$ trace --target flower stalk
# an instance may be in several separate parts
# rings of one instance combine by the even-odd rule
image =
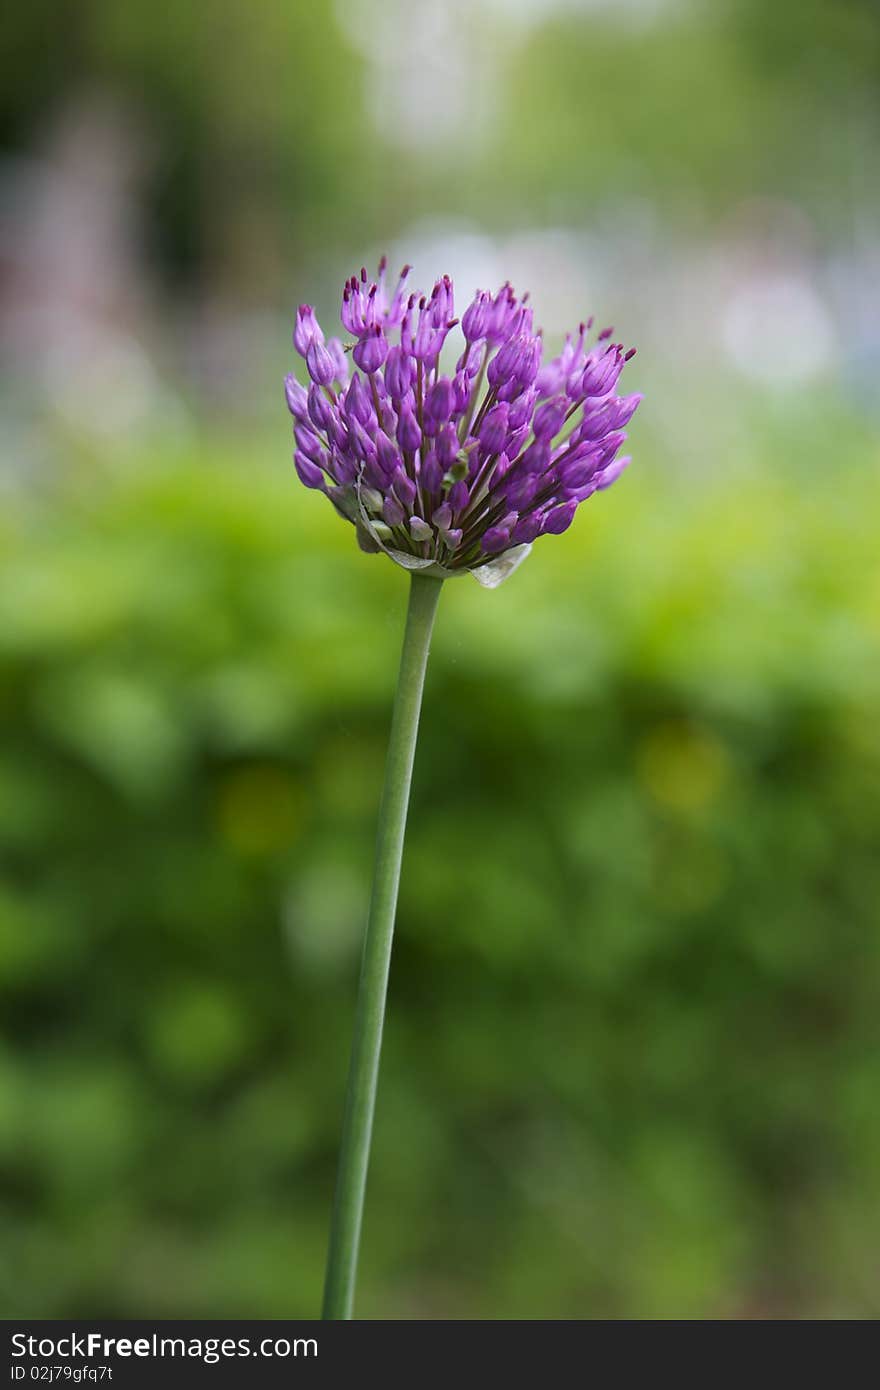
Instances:
[[[443,579],[414,572],[410,578],[410,593],[379,817],[372,895],[363,951],[325,1283],[323,1319],[342,1320],[352,1317],[360,1237],[373,1122],[397,899],[411,782],[429,645]]]

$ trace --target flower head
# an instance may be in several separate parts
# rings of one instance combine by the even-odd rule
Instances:
[[[407,291],[409,267],[404,267],[393,293],[388,293],[384,258],[373,282],[364,269],[345,283],[340,320],[354,342],[345,348],[339,338],[325,338],[310,305],[299,309],[293,339],[312,383],[306,389],[291,374],[284,380],[287,403],[294,420],[296,470],[304,485],[325,492],[341,514],[355,525],[364,550],[383,550],[404,567],[449,576],[469,571],[490,588],[511,572],[539,537],[566,531],[580,503],[616,480],[630,460],[618,455],[641,395],[616,395],[620,373],[636,351],[612,341],[613,329],[603,330],[592,345],[587,344],[592,319],[567,338],[560,355],[544,363],[542,332],[535,331],[528,296],[518,299],[508,282],[494,295],[480,289],[460,319],[464,349],[453,369],[440,366],[445,343],[456,324],[453,283],[444,275],[429,295]],[[347,352],[356,367],[349,379]]]

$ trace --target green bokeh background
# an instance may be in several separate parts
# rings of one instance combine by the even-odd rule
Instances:
[[[674,248],[708,247],[744,201],[781,200],[809,223],[823,264],[853,256],[851,210],[878,211],[865,158],[878,125],[878,16],[872,3],[568,6],[517,29],[502,0],[452,10],[498,80],[499,104],[485,140],[402,150],[369,123],[369,58],[351,35],[380,14],[371,4],[183,7],[103,3],[13,7],[0,120],[9,159],[34,151],[82,91],[134,113],[153,154],[139,210],[151,273],[148,336],[165,392],[136,430],[112,434],[59,410],[21,352],[7,361],[0,555],[0,1004],[0,1305],[5,1316],[313,1316],[318,1305],[375,818],[405,600],[403,573],[357,551],[350,528],[296,482],[278,379],[288,368],[291,306],[313,295],[329,304],[347,264],[437,217],[465,219],[489,238],[560,224],[612,239],[624,298],[629,254],[613,210],[637,197]],[[880,1228],[880,606],[878,421],[865,354],[777,392],[657,325],[634,297],[625,323],[647,399],[631,437],[637,465],[494,594],[463,578],[445,586],[434,641],[411,814],[365,1230],[359,1309],[367,1317],[877,1317]],[[264,371],[213,401],[185,371],[180,316],[213,293],[251,314]]]

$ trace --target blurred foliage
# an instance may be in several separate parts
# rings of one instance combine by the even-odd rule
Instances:
[[[529,120],[516,124],[516,161],[529,180],[532,210],[558,214],[561,187],[574,207],[594,208],[610,199],[647,198],[668,215],[684,213],[698,222],[745,197],[796,198],[824,223],[834,227],[879,131],[876,93],[880,72],[880,25],[874,0],[767,5],[759,0],[736,0],[732,3],[671,5],[667,21],[655,26],[621,25],[613,9],[573,26],[568,13],[545,25],[518,58],[509,90],[529,92]],[[572,103],[580,98],[589,104],[587,120],[573,124]]]
[[[494,595],[465,579],[446,586],[434,644],[403,886],[366,1230],[361,1307],[366,1316],[878,1316],[875,1262],[880,1204],[880,937],[880,821],[878,480],[871,441],[836,424],[835,496],[804,485],[829,457],[819,431],[796,479],[781,470],[771,428],[745,474],[684,484],[648,467],[587,508],[570,535],[539,546],[515,579]],[[381,558],[364,558],[328,506],[266,460],[284,455],[209,438],[128,463],[84,453],[57,489],[12,497],[1,518],[0,996],[13,1046],[0,1051],[3,1306],[7,1316],[298,1316],[317,1308],[378,791],[405,597],[405,577]]]
[[[821,221],[848,229],[854,187],[875,197],[864,176],[880,132],[880,27],[875,0],[673,0],[655,7],[505,5],[504,0],[452,5],[447,22],[472,58],[462,80],[495,88],[491,116],[476,129],[413,144],[390,144],[364,120],[372,54],[409,34],[407,8],[363,0],[254,6],[246,0],[224,0],[208,8],[185,2],[158,15],[150,0],[34,0],[10,8],[0,59],[0,147],[19,148],[70,100],[95,89],[120,98],[143,122],[155,152],[149,199],[152,236],[169,272],[181,278],[216,278],[229,295],[240,279],[259,291],[281,283],[291,259],[321,261],[317,248],[373,244],[421,216],[466,217],[496,227],[581,219],[621,200],[649,199],[665,218],[705,222],[747,197],[797,197]],[[442,128],[441,76],[427,63],[423,97]],[[439,23],[437,44],[449,37],[433,5],[412,0],[412,25]]]

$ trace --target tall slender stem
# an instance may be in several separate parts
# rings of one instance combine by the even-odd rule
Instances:
[[[413,572],[391,728],[379,820],[372,895],[363,951],[330,1240],[323,1307],[323,1319],[338,1320],[351,1318],[373,1121],[396,906],[411,780],[429,645],[442,580]]]

